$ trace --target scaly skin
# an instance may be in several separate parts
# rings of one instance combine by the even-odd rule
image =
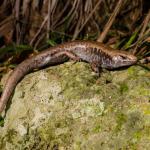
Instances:
[[[137,58],[133,55],[123,51],[115,50],[102,44],[97,42],[85,41],[73,41],[75,42],[70,42],[59,45],[48,49],[42,52],[37,55],[25,60],[17,66],[11,74],[7,81],[2,94],[0,101],[0,111],[1,113],[4,109],[18,82],[27,74],[35,69],[40,69],[46,66],[49,66],[58,64],[63,63],[70,58],[77,61],[83,61],[91,64],[91,66],[94,71],[99,73],[100,69],[100,68],[113,69],[114,69],[125,66],[130,66],[137,63]]]

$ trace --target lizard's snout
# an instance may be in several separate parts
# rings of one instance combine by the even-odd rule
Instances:
[[[136,56],[132,56],[131,61],[135,63],[138,61],[137,57]]]

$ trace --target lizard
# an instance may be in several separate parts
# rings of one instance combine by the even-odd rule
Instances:
[[[101,68],[111,70],[122,67],[126,66],[130,66],[136,64],[138,61],[137,57],[132,54],[128,52],[119,50],[115,50],[101,43],[93,41],[70,41],[72,42],[68,42],[52,47],[51,47],[32,57],[28,58],[19,64],[13,71],[10,75],[4,87],[0,100],[0,113],[5,109],[6,105],[19,81],[27,74],[32,71],[36,69],[42,69],[43,67],[55,65],[63,63],[69,60],[70,59],[77,61],[81,61],[89,63],[94,71],[98,73],[100,73]]]

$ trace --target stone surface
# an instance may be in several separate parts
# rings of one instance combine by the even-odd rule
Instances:
[[[106,71],[101,74],[101,78],[92,72],[88,64],[82,63],[75,63],[69,62],[62,65],[52,67],[32,73],[26,76],[17,86],[12,99],[12,103],[9,108],[6,115],[4,126],[0,128],[0,149],[3,150],[34,149],[38,150],[55,149],[63,150],[67,149],[80,150],[78,149],[86,150],[90,149],[95,150],[100,149],[104,150],[131,149],[148,150],[150,147],[150,72],[142,67],[134,66],[124,70],[112,71]]]

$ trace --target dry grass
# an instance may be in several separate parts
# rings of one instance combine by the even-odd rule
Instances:
[[[130,49],[133,53],[137,54],[148,55],[150,52],[146,49],[150,42],[150,18],[149,3],[145,0],[132,0],[134,1],[126,0],[68,0],[70,1],[62,0],[23,0],[25,1],[17,0],[1,0],[0,5],[0,40],[3,39],[0,43],[1,48],[5,47],[10,44],[14,43],[18,45],[22,44],[26,44],[31,46],[35,49],[40,48],[45,48],[49,44],[56,43],[60,43],[66,41],[80,39],[84,39],[95,40],[106,43],[109,45],[113,45],[115,48]]]

